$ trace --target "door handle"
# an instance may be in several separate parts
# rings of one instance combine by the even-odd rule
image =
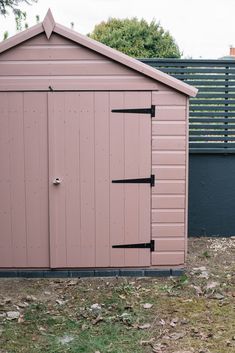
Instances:
[[[53,181],[54,186],[55,185],[57,185],[61,184],[62,180],[63,179],[57,178],[56,177]]]

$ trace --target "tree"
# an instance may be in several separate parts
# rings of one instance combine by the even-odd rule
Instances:
[[[16,31],[19,32],[23,30],[28,28],[29,27],[27,21],[27,13],[22,11],[20,12],[15,14],[15,17]],[[4,40],[8,39],[9,35],[9,32],[7,31],[5,31],[3,35],[3,40]],[[38,23],[40,22],[40,18],[39,15],[36,15],[36,23]]]
[[[164,31],[160,24],[153,19],[149,25],[145,19],[138,20],[137,18],[127,19],[121,19],[111,18],[106,22],[102,22],[95,26],[94,30],[88,36],[107,45],[133,57],[144,58],[151,58],[155,57],[160,58],[180,58],[181,54],[178,46],[173,38],[168,31]]]
[[[37,0],[0,0],[0,13],[1,15],[5,15],[8,13],[8,9],[11,9],[15,15],[20,14],[21,12],[21,11],[18,7],[20,3],[26,3],[30,5],[31,4],[35,2],[37,2]]]

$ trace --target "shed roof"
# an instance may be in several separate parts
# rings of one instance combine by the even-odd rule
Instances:
[[[160,82],[170,87],[189,96],[195,97],[198,90],[194,87],[187,84],[173,77],[147,65],[129,56],[109,47],[86,36],[78,33],[66,27],[56,23],[53,17],[51,10],[49,9],[42,23],[40,23],[24,31],[19,33],[8,39],[0,43],[0,53],[1,53],[34,37],[39,34],[45,32],[48,40],[53,32],[94,51],[99,53],[136,71],[144,75]]]

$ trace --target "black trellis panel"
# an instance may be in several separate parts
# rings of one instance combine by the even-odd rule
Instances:
[[[189,113],[190,117],[189,122],[190,148],[190,152],[194,153],[198,152],[207,153],[235,153],[234,134],[235,112],[235,60],[226,59],[228,60],[182,59],[141,59],[141,61],[198,88],[199,90],[197,97],[190,99],[190,104]]]

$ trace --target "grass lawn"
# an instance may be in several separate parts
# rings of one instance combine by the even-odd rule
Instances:
[[[235,240],[227,239],[204,239],[190,239],[187,271],[183,276],[176,278],[111,278],[50,280],[50,279],[35,280],[27,279],[0,279],[0,353],[63,353],[67,352],[78,353],[151,353],[235,353]]]

